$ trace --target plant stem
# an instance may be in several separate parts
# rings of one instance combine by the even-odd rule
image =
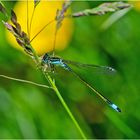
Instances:
[[[63,98],[60,93],[55,84],[55,83],[49,75],[47,73],[46,77],[47,75],[48,79],[51,84],[51,85],[55,92],[62,104],[65,109],[72,120],[76,127],[80,133],[83,139],[87,139],[84,133],[78,123],[73,115],[70,110]]]
[[[55,84],[54,80],[52,80],[52,79],[48,73],[45,73],[42,69],[42,73],[43,73],[45,77],[48,81],[50,84],[52,88],[55,92],[63,106],[67,112],[69,116],[72,120],[78,130],[81,135],[83,139],[87,139],[84,133],[76,120],[69,108],[61,95]],[[35,51],[32,47],[31,45],[27,46],[30,47],[33,53],[33,55],[37,64],[37,65],[41,63],[40,62],[38,56]]]
[[[30,43],[43,31],[46,27],[55,21],[54,19],[52,20],[48,23],[35,35],[30,41]]]
[[[26,45],[31,49],[36,63],[38,64],[36,65],[40,64],[40,62],[38,56],[33,48],[30,44]]]
[[[41,87],[47,88],[51,88],[51,89],[53,88],[46,85],[41,84],[30,81],[16,78],[11,77],[4,75],[0,75],[0,77],[1,77],[15,81],[22,82],[22,83],[26,83],[34,85]]]

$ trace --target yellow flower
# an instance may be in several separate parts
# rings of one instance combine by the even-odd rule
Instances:
[[[58,1],[41,1],[37,6],[34,14],[32,23],[30,35],[30,39],[32,39],[46,24],[55,18],[57,9],[61,9],[62,5],[62,2]],[[49,25],[31,42],[31,44],[37,53],[40,55],[44,54],[44,53],[52,51],[53,47],[53,45],[55,29],[56,22],[53,22],[53,23]],[[72,20],[73,19],[65,19],[63,22],[62,26],[59,30],[57,35],[56,44],[56,49],[58,50],[62,50],[67,46],[69,42],[73,31]],[[25,1],[21,1],[17,2],[14,8],[14,12],[16,13],[18,20],[22,28],[22,30],[26,32],[27,34],[27,2]],[[12,45],[13,46],[19,49],[21,49],[21,46],[18,45],[15,39],[12,34],[7,31],[7,36],[8,40]],[[34,7],[34,3],[33,1],[29,1],[28,4],[28,16],[29,28],[30,26],[30,22],[32,14]]]
[[[134,6],[134,10],[135,9],[138,11],[140,11],[140,1],[130,1],[130,3]]]

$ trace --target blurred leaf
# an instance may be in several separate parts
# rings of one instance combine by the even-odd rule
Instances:
[[[115,115],[112,111],[108,110],[105,114],[107,116],[110,121],[112,121],[113,125],[114,125],[128,137],[126,138],[138,138],[139,136],[132,128],[117,116],[116,117],[116,113]]]
[[[128,8],[117,12],[113,14],[102,24],[101,29],[105,30],[109,28],[111,25],[112,27],[112,23],[113,24],[116,22],[125,15],[132,9],[130,8]]]
[[[0,0],[0,12],[1,12],[6,15],[6,9]]]

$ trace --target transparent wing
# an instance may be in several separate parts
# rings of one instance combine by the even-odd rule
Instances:
[[[107,98],[100,93],[92,86],[88,83],[80,76],[74,71],[72,69],[71,71],[73,74],[74,75],[84,84],[89,88],[99,97],[105,102],[113,109],[118,112],[121,112],[121,109],[115,104]]]
[[[99,72],[107,74],[112,74],[116,73],[116,70],[114,68],[107,66],[103,66],[91,64],[85,64],[73,61],[69,60],[63,60],[63,62],[68,64],[73,65],[77,67],[81,67],[85,68],[83,67],[95,69],[98,73]]]
[[[96,89],[83,79],[83,77],[81,77],[78,73],[77,75],[77,71],[76,73],[73,69],[70,68],[72,67],[70,67],[66,64],[64,68],[62,65],[61,69],[64,70],[71,72],[74,76],[75,76],[85,85],[89,88],[98,96],[105,102],[113,109],[118,112],[121,112],[120,108],[115,104],[108,99],[96,90]],[[63,60],[61,60],[65,63],[73,64],[77,65],[78,63],[78,66],[82,66],[95,67],[95,68],[98,67],[102,67],[100,66],[93,65],[87,64],[83,64],[75,62]],[[63,74],[63,77],[65,77],[63,72],[62,76]]]

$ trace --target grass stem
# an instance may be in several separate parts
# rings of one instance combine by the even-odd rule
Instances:
[[[87,139],[84,133],[76,120],[69,108],[61,95],[55,84],[55,83],[49,75],[47,73],[48,80],[50,81],[51,85],[59,99],[63,106],[67,112],[69,116],[73,122],[80,133],[83,139]]]
[[[0,77],[1,77],[15,81],[22,82],[22,83],[26,83],[34,85],[41,87],[48,88],[53,88],[46,85],[41,84],[30,81],[16,78],[11,77],[4,75],[0,75]]]
[[[69,116],[75,125],[77,129],[81,135],[83,139],[87,139],[84,133],[76,120],[69,108],[61,95],[56,85],[55,86],[55,81],[53,80],[52,79],[48,73],[46,73],[42,70],[43,73],[45,77],[48,81],[58,97],[61,103],[67,112]],[[33,55],[38,66],[39,63],[40,64],[39,58],[35,51],[30,44],[29,46],[31,49],[33,53]]]

